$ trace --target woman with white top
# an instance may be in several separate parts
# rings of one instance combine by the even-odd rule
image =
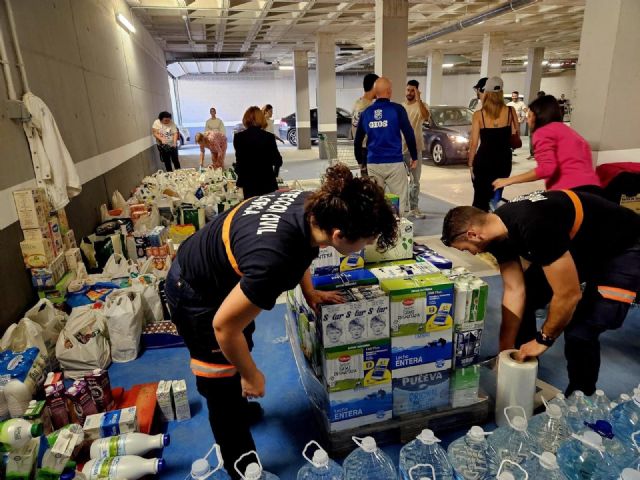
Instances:
[[[274,126],[274,122],[272,118],[273,114],[273,108],[271,104],[266,104],[262,109],[266,122],[264,129],[274,135],[275,139],[279,141],[284,144],[285,143],[279,136],[275,134]]]
[[[180,162],[179,162],[177,145],[179,133],[176,125],[172,120],[172,115],[168,112],[162,111],[152,125],[152,134],[156,140],[161,159],[164,164],[167,171],[172,171],[172,162],[175,169],[180,169]]]

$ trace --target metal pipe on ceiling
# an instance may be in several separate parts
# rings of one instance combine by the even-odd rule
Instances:
[[[539,0],[512,0],[497,7],[495,7],[437,30],[433,31],[410,40],[407,45],[408,48],[414,46],[425,43],[429,41],[473,26],[490,19],[518,10],[536,3]],[[366,55],[347,63],[337,66],[335,72],[341,72],[375,58],[375,53]]]

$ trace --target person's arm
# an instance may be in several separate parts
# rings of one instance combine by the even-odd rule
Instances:
[[[363,150],[362,146],[365,136],[365,132],[362,121],[358,121],[358,123],[354,139],[354,153],[356,160],[359,165],[362,165],[366,163],[366,159],[363,158]],[[362,112],[359,119],[362,119]]]
[[[502,351],[508,349],[514,348],[517,335],[521,322],[524,311],[526,299],[524,277],[522,267],[519,261],[514,260],[500,264],[500,270],[503,282],[502,315],[502,320],[500,329],[499,350]]]
[[[311,278],[311,273],[309,269],[307,269],[300,283],[301,288],[306,301],[310,308],[312,308],[319,315],[319,306],[324,303],[336,304],[339,303],[344,303],[345,301],[341,294],[337,291],[322,291],[314,289]]]
[[[177,147],[178,144],[179,132],[176,126],[175,125],[172,127],[173,133],[172,131],[173,146],[176,147]]]
[[[265,377],[257,367],[252,357],[243,331],[256,317],[260,313],[261,309],[252,303],[242,291],[239,284],[233,288],[216,313],[213,322],[213,327],[217,341],[225,357],[237,370],[241,377],[242,393],[244,397],[252,398],[265,396]]]
[[[479,142],[480,120],[480,115],[479,111],[475,111],[473,115],[472,120],[472,125],[470,139],[468,158],[468,167],[473,168],[474,161],[476,153],[478,148]]]
[[[275,136],[272,134],[270,134],[273,139],[269,141],[271,152],[271,158],[272,164],[274,168],[274,172],[277,178],[279,175],[279,171],[283,164],[283,161],[275,140]]]
[[[423,122],[429,120],[429,115],[430,117],[429,111],[427,106],[421,99],[421,94],[419,90],[418,91],[418,97],[417,99],[420,111],[421,117]]]
[[[204,163],[205,154],[205,150],[204,145],[200,145],[200,167],[203,167]]]
[[[553,293],[547,318],[541,330],[543,334],[555,339],[560,335],[571,320],[576,307],[582,296],[578,274],[574,261],[569,251],[566,251],[559,259],[542,268]],[[549,348],[533,340],[521,346],[520,351],[521,359],[537,357],[545,352]]]
[[[532,138],[537,166],[534,170],[539,179],[546,179],[550,178],[556,174],[559,167],[559,160],[557,150],[557,141],[548,129],[543,127],[537,130]]]
[[[539,180],[539,178],[536,172],[536,168],[529,171],[512,177],[506,178],[499,178],[492,183],[494,190],[505,187],[511,185]]]
[[[152,127],[152,134],[159,142],[163,144],[166,143],[166,142],[163,135],[162,135],[158,129]]]
[[[414,169],[418,160],[417,147],[415,135],[409,119],[406,110],[402,105],[398,105],[397,109],[400,126],[401,131],[404,136],[412,161],[411,168]]]

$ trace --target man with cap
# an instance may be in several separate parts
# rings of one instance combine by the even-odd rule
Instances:
[[[640,217],[631,210],[589,193],[561,190],[532,193],[516,198],[489,214],[471,206],[455,207],[444,218],[442,240],[445,245],[474,254],[488,251],[497,259],[503,281],[502,320],[500,331],[500,351],[518,347],[521,359],[541,356],[562,333],[569,380],[566,395],[578,389],[589,395],[595,392],[600,365],[600,334],[621,326],[640,288]],[[536,321],[536,311],[549,304],[547,319],[538,330]]]
[[[469,108],[474,111],[479,111],[482,107],[482,102],[481,97],[484,90],[485,85],[489,77],[481,77],[478,81],[473,87],[476,97],[471,100],[469,104]]]

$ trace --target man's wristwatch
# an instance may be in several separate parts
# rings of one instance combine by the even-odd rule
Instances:
[[[541,330],[536,333],[535,341],[538,343],[545,346],[550,347],[554,344],[555,340],[555,338],[553,338],[545,334]]]

